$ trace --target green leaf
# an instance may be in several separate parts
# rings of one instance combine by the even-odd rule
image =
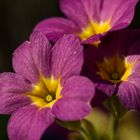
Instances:
[[[81,121],[71,121],[65,122],[60,120],[56,120],[56,123],[65,128],[71,131],[75,131],[79,130],[81,125]]]
[[[79,133],[73,132],[75,133],[70,133],[68,137],[69,140],[86,140],[79,134],[81,133]]]

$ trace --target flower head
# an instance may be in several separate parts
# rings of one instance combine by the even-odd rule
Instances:
[[[140,51],[139,47],[140,43],[140,31],[138,30],[121,30],[114,32],[110,33],[103,39],[101,44],[100,44],[98,49],[91,47],[87,48],[85,52],[85,62],[83,70],[83,74],[87,75],[90,78],[95,82],[95,87],[96,85],[97,90],[110,96],[115,93],[120,99],[122,103],[126,108],[131,109],[135,109],[140,110],[140,101],[139,103],[140,97],[140,78]]]
[[[13,55],[13,67],[16,73],[4,73],[0,74],[0,114],[12,114],[8,126],[8,132],[10,140],[39,140],[46,129],[48,127],[53,123],[55,118],[59,119],[63,121],[70,121],[82,119],[84,117],[89,113],[91,108],[89,103],[91,99],[94,95],[94,87],[91,81],[86,78],[79,75],[83,62],[83,48],[80,44],[79,39],[73,35],[64,36],[52,47],[50,43],[44,34],[39,32],[36,32],[32,34],[30,41],[25,42],[18,48],[16,50]]]
[[[53,18],[47,19],[41,22],[36,26],[34,30],[36,31],[37,30],[42,31],[46,33],[47,37],[53,41],[55,41],[63,35],[66,34],[73,33],[77,35],[81,40],[83,43],[87,44],[91,44],[98,45],[100,42],[100,37],[105,34],[109,31],[117,30],[128,26],[133,18],[134,12],[135,7],[138,0],[87,0],[61,0],[60,2],[60,6],[62,11],[66,16],[69,19],[59,18]]]

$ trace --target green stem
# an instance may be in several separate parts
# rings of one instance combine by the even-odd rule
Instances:
[[[88,133],[85,129],[81,127],[79,131],[79,132],[83,137],[85,140],[91,140],[89,138],[89,134]]]
[[[110,140],[116,140],[116,133],[119,122],[119,121],[116,117],[112,116],[111,121],[111,127],[110,136]]]
[[[120,102],[117,96],[115,95],[111,96],[105,103],[105,104],[109,110],[116,119],[120,119],[126,112],[126,109],[124,107]]]
[[[88,121],[84,120],[78,121],[69,122],[65,122],[58,120],[56,120],[56,123],[65,128],[71,131],[80,132],[78,133],[82,135],[81,136],[85,139],[83,140],[93,140],[93,138],[90,132],[92,129],[91,125]],[[89,132],[89,128],[88,128],[89,126],[91,130]],[[94,132],[94,129],[93,130]]]
[[[112,114],[111,121],[111,129],[109,134],[110,140],[115,140],[117,129],[119,122],[119,121],[121,118],[126,112],[126,110],[120,102],[117,96],[115,95],[114,95],[108,99],[105,104],[109,110]]]
[[[82,123],[81,124],[80,131],[84,133],[82,134],[84,134],[86,138],[84,139],[89,140],[97,140],[96,137],[96,133],[94,128],[92,124],[90,124],[92,123],[87,120],[85,119],[81,121]]]

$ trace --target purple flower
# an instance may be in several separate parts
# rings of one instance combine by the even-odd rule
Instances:
[[[84,117],[89,113],[91,109],[90,102],[94,94],[94,87],[91,81],[86,78],[79,75],[83,62],[83,48],[80,44],[79,39],[73,35],[68,35],[63,37],[52,47],[45,35],[39,32],[35,32],[30,38],[30,42],[26,41],[18,48],[16,50],[13,55],[13,66],[15,73],[8,72],[0,74],[0,114],[12,114],[12,115],[8,124],[8,133],[10,140],[39,140],[46,129],[54,122],[55,118],[59,119],[63,121],[70,121],[82,119]]]
[[[128,26],[133,18],[134,12],[135,7],[138,1],[139,0],[60,0],[60,7],[62,11],[66,16],[69,19],[61,18],[53,18],[47,19],[41,22],[35,27],[34,31],[40,31],[45,32],[47,36],[50,40],[55,42],[58,39],[65,34],[73,33],[77,35],[82,41],[85,44],[93,44],[93,41],[96,46],[100,41],[101,36],[106,34],[106,32],[120,29]]]
[[[109,96],[113,95],[111,94],[116,94],[119,98],[124,106],[129,109],[133,109],[140,110],[140,46],[140,30],[122,30],[114,32],[108,34],[102,41],[102,42],[99,46],[99,48],[92,47],[88,47],[85,52],[85,62],[84,66],[83,71],[82,73],[88,77],[93,81],[95,82],[95,86],[97,90]]]

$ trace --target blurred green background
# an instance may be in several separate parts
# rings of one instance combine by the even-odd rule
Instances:
[[[31,33],[33,28],[39,21],[49,17],[55,16],[63,16],[59,8],[59,0],[0,0],[0,72],[8,71],[12,71],[12,65],[11,61],[12,55],[13,50],[18,47],[21,43],[29,38],[30,33]],[[9,117],[7,116],[2,116],[1,114],[0,119],[0,140],[8,140],[6,133],[6,127],[7,121]],[[136,11],[135,16],[129,28],[140,28],[140,1],[136,8]],[[64,138],[60,136],[60,132],[59,134],[55,133],[57,138],[54,137],[54,131],[52,137],[50,136],[51,134],[51,130],[45,137],[44,135],[44,139],[52,140],[54,139],[61,140]],[[55,130],[57,131],[57,129],[60,129],[58,126],[53,126],[58,128]],[[63,139],[66,140],[66,138]]]

